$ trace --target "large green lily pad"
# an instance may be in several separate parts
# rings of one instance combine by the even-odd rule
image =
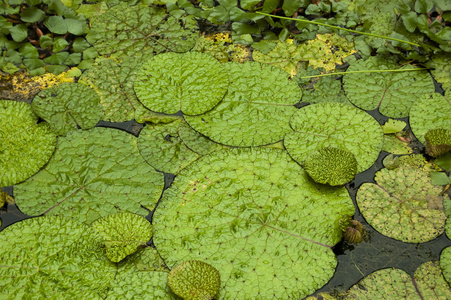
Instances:
[[[153,216],[154,242],[159,252],[170,268],[187,260],[200,260],[210,264],[219,270],[221,279],[220,299],[242,299],[253,298],[257,295],[263,299],[280,298],[301,298],[311,293],[326,283],[333,274],[337,263],[332,247],[342,238],[339,221],[354,214],[354,206],[345,188],[333,188],[314,183],[300,166],[283,151],[274,149],[234,149],[225,151],[218,151],[203,157],[181,171],[170,188],[166,191]]]
[[[195,116],[185,116],[186,120],[191,127],[216,142],[227,145],[243,147],[271,144],[282,139],[285,133],[289,131],[288,119],[296,110],[294,104],[298,103],[303,94],[295,82],[288,80],[288,74],[281,69],[255,62],[247,62],[243,64],[232,62],[225,65],[228,69],[230,84],[227,94],[217,107],[203,115]]]
[[[89,129],[95,126],[102,117],[102,109],[100,103],[100,97],[95,91],[86,85],[67,82],[41,91],[33,100],[32,107],[33,111],[50,124],[50,125],[58,135],[65,135],[69,130],[80,128],[85,129]]]
[[[346,74],[343,78],[344,88],[350,101],[356,106],[365,110],[373,110],[378,108],[380,113],[386,116],[394,118],[407,117],[412,104],[423,94],[434,92],[434,85],[431,77],[425,69],[420,71],[392,72],[387,72],[377,73],[373,72],[355,73]],[[371,57],[366,60],[356,60],[347,70],[347,72],[356,71],[381,70],[398,70],[415,68],[414,66],[408,65],[400,68],[395,62],[376,57]]]
[[[196,115],[204,113],[210,110],[220,102],[226,93],[229,82],[228,74],[221,63],[211,56],[203,53],[195,52],[188,52],[183,54],[173,53],[164,53],[156,56],[149,60],[142,66],[137,75],[134,85],[135,92],[141,102],[148,108],[153,111],[169,114],[173,114],[181,111],[185,114],[192,115]]]
[[[382,148],[383,142],[383,135],[381,127],[373,117],[363,111],[345,104],[335,103],[320,103],[301,108],[295,113],[290,120],[290,124],[293,131],[285,136],[284,143],[285,147],[293,159],[302,164],[308,156],[315,151],[327,147],[334,147],[351,152],[355,157],[357,161],[357,174],[369,168],[376,160]]]
[[[429,131],[435,129],[444,129],[451,130],[451,100],[437,93],[430,94],[424,94],[412,107],[410,111],[409,121],[412,130],[417,139],[426,146],[425,134]]]
[[[72,131],[58,140],[57,150],[45,169],[21,184],[15,186],[16,203],[24,213],[31,215],[46,214],[75,217],[80,221],[88,224],[101,217],[118,212],[126,211],[146,216],[147,211],[140,206],[153,209],[162,191],[163,185],[163,174],[159,173],[144,161],[137,148],[137,138],[130,134],[116,129],[97,128],[85,131]]]
[[[105,292],[108,285],[116,273],[116,266],[108,260],[103,251],[101,239],[90,227],[70,219],[52,216],[29,219],[16,223],[6,228],[1,234],[2,246],[0,276],[0,299],[20,299],[32,297],[38,299],[103,299],[99,296]]]
[[[91,19],[92,27],[86,38],[95,48],[100,54],[109,55],[123,59],[127,57],[134,57],[144,60],[151,57],[156,54],[168,51],[171,52],[184,52],[189,50],[194,46],[196,39],[195,31],[197,30],[197,25],[193,17],[183,17],[178,19],[167,14],[165,8],[159,7],[155,7],[142,4],[131,6],[127,3],[124,2],[112,7],[102,14]]]
[[[46,164],[54,152],[56,140],[56,136],[49,124],[44,122],[38,123],[38,116],[33,113],[30,105],[20,102],[4,100],[0,100],[0,168],[1,172],[0,181],[0,187],[12,185],[21,182],[36,173],[42,167]]]
[[[377,172],[375,178],[376,183],[364,183],[357,192],[356,200],[362,214],[371,226],[386,236],[405,242],[418,243],[429,241],[435,238],[443,232],[446,218],[443,206],[443,199],[448,196],[441,196],[441,187],[432,185],[429,173],[405,160],[401,160],[401,165],[393,170],[383,169]],[[423,159],[421,155],[417,155],[419,161]]]
[[[448,247],[444,249],[440,255],[440,266],[444,277],[448,283],[451,283],[451,247]]]

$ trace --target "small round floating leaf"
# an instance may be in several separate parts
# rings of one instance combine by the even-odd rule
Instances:
[[[415,101],[424,93],[430,93],[434,92],[434,84],[430,75],[425,69],[420,71],[392,72],[373,73],[375,72],[361,73],[354,73],[346,74],[343,78],[344,88],[350,101],[356,106],[365,110],[372,110],[379,108],[380,113],[388,117],[397,118],[408,116],[410,108]],[[375,57],[371,57],[366,60],[358,60],[352,64],[347,70],[347,72],[353,71],[403,69],[409,69],[413,67],[408,65],[400,68],[395,62]]]
[[[36,7],[31,6],[21,13],[21,20],[28,23],[33,23],[37,22],[45,17],[45,12],[40,9],[39,9]]]
[[[50,31],[51,32],[55,34],[66,34],[68,31],[68,27],[65,19],[61,16],[49,16],[44,22],[44,24]]]
[[[335,103],[320,103],[301,108],[294,114],[290,120],[290,125],[294,131],[285,135],[284,144],[291,157],[299,163],[303,163],[311,152],[323,148],[332,147],[337,148],[351,152],[355,157],[357,161],[357,174],[369,168],[376,160],[382,148],[383,142],[383,135],[381,127],[375,119],[368,114],[358,109],[345,104]]]
[[[2,231],[2,268],[0,268],[0,298],[4,299],[33,297],[41,299],[103,299],[100,295],[104,293],[117,271],[116,266],[108,260],[103,251],[101,239],[89,226],[78,223],[73,220],[54,216],[28,219],[15,223]]]
[[[102,236],[105,245],[107,257],[113,262],[118,262],[120,261],[129,255],[136,252],[139,246],[145,245],[152,238],[152,225],[144,217],[131,213],[125,212],[110,215],[97,220],[92,223],[92,227]]]
[[[143,215],[148,213],[142,206],[148,209],[153,209],[162,191],[163,185],[163,174],[159,173],[145,162],[139,153],[137,147],[137,138],[130,134],[119,130],[106,128],[95,128],[85,131],[70,131],[66,136],[58,139],[57,150],[51,160],[43,170],[20,185],[15,186],[16,203],[20,207],[21,211],[29,215],[48,214],[75,217],[82,222],[89,224],[101,217],[114,213],[126,211]]]
[[[332,276],[337,263],[332,247],[343,238],[339,220],[353,216],[355,208],[345,188],[315,184],[300,166],[283,151],[274,149],[254,149],[218,150],[194,162],[180,172],[170,188],[166,190],[153,216],[154,242],[160,254],[170,268],[188,260],[201,260],[217,268],[221,277],[221,287],[218,299],[251,299],[258,295],[263,299],[271,299],[275,295],[282,299],[305,297],[326,283]]]
[[[436,129],[430,130],[425,134],[426,146],[426,154],[427,154],[433,157],[437,157],[450,151],[451,151],[451,130],[441,129]]]
[[[11,35],[11,36],[15,42],[21,42],[26,39],[26,38],[28,35],[28,30],[27,26],[23,24],[19,24],[8,29]]]
[[[32,108],[36,114],[48,122],[58,135],[64,135],[69,131],[78,127],[84,129],[89,129],[95,126],[101,118],[101,108],[99,95],[92,89],[86,85],[75,83],[64,83],[41,91],[34,99],[32,103]]]
[[[279,141],[289,130],[288,120],[296,110],[294,104],[298,103],[303,94],[295,82],[288,80],[288,74],[281,69],[255,62],[247,62],[243,64],[232,62],[225,65],[228,69],[230,83],[227,94],[221,102],[211,111],[199,116],[186,116],[185,118],[189,125],[202,134],[214,141],[226,145],[244,147],[270,144]]]
[[[198,260],[188,260],[174,267],[168,275],[168,285],[175,294],[187,300],[194,300],[213,299],[218,292],[220,287],[220,275],[218,270],[209,264]]]
[[[330,147],[328,148],[322,148],[309,154],[304,163],[304,168],[306,171],[315,182],[332,185],[332,186],[343,185],[352,180],[357,172],[357,161],[351,152],[336,148]]]
[[[448,247],[444,249],[440,255],[440,266],[444,277],[449,284],[451,284],[451,247]]]
[[[206,54],[195,52],[188,52],[183,54],[173,53],[166,53],[160,54],[147,61],[141,68],[134,83],[134,88],[139,100],[148,108],[153,111],[171,114],[181,111],[185,114],[192,115],[196,115],[204,113],[210,110],[220,102],[227,90],[229,82],[229,77],[226,70],[221,63],[211,56]]]
[[[23,102],[0,100],[0,167],[1,171],[0,182],[0,187],[12,185],[21,182],[39,171],[39,169],[45,165],[52,155],[55,149],[56,140],[56,136],[54,132],[48,124],[44,122],[38,123],[38,116],[33,113],[30,105]]]

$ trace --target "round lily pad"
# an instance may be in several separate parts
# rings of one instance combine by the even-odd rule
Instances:
[[[0,299],[20,299],[32,296],[41,299],[103,299],[100,295],[104,292],[116,273],[116,266],[108,260],[103,251],[101,240],[97,234],[88,226],[69,219],[51,216],[27,219],[7,227],[2,233],[2,244],[0,276]]]
[[[314,183],[300,166],[283,151],[274,149],[233,149],[212,153],[197,160],[181,171],[170,188],[166,190],[153,216],[154,242],[160,254],[170,268],[188,260],[200,260],[210,264],[220,271],[221,287],[218,298],[225,299],[242,299],[253,298],[257,295],[263,299],[282,298],[301,298],[311,293],[326,283],[333,275],[337,262],[332,248],[342,237],[340,220],[354,214],[354,206],[345,188],[334,188]]]
[[[15,186],[15,198],[17,204],[23,212],[29,215],[48,214],[75,217],[80,221],[89,224],[100,217],[119,212],[126,211],[147,216],[147,211],[140,206],[153,209],[162,191],[164,182],[163,175],[147,164],[141,156],[137,148],[137,138],[130,134],[116,129],[100,128],[94,128],[86,131],[72,131],[58,140],[57,150],[47,166],[37,174],[21,184]]]
[[[301,108],[294,114],[290,120],[290,124],[293,131],[285,136],[284,143],[285,147],[292,158],[302,164],[312,152],[323,148],[332,147],[337,148],[351,152],[355,157],[357,161],[357,174],[369,168],[376,160],[382,148],[383,142],[383,133],[381,127],[375,119],[365,112],[345,104],[335,103],[319,103]]]
[[[47,163],[55,149],[56,135],[47,122],[42,122],[38,123],[38,116],[32,112],[31,106],[23,102],[0,100],[0,168],[1,172],[0,181],[0,187],[12,185],[20,182],[28,178],[37,172]]]
[[[116,262],[120,261],[129,255],[137,251],[140,246],[145,246],[152,236],[152,226],[148,220],[141,216],[131,213],[125,212],[106,216],[95,221],[92,224],[93,229],[97,231],[103,238],[106,250],[106,254],[111,261]]]
[[[397,118],[408,116],[410,108],[415,101],[424,93],[431,93],[435,90],[432,78],[425,69],[420,71],[392,72],[385,72],[377,73],[373,72],[363,73],[354,73],[346,74],[343,78],[344,89],[350,101],[356,106],[365,110],[372,110],[378,108],[380,113],[388,117]],[[366,60],[356,60],[347,70],[347,72],[356,71],[381,70],[398,70],[415,68],[409,64],[401,68],[393,61],[389,60],[385,60],[379,57],[371,57]]]
[[[294,104],[298,103],[303,94],[295,82],[288,80],[288,74],[281,69],[255,62],[247,62],[243,64],[232,62],[226,64],[230,79],[230,84],[227,94],[217,107],[203,115],[195,116],[185,116],[186,120],[191,127],[216,142],[226,145],[243,147],[264,145],[276,142],[282,139],[285,133],[289,131],[288,119],[296,110]]]
[[[383,169],[377,172],[375,178],[376,184],[372,183],[365,183],[358,189],[356,200],[361,212],[364,217],[372,227],[386,236],[405,242],[416,243],[420,243],[432,240],[442,233],[444,229],[446,217],[443,207],[443,199],[440,195],[442,187],[432,185],[428,172],[424,171],[420,168],[401,162],[400,166],[393,170]]]
[[[148,108],[153,111],[169,114],[173,114],[181,111],[185,114],[192,115],[196,115],[204,113],[210,110],[220,102],[226,92],[229,83],[228,75],[222,64],[211,56],[203,53],[195,52],[188,52],[183,54],[173,53],[164,53],[156,56],[146,62],[137,73],[137,77],[134,83],[134,87],[136,94],[141,102]]]
[[[444,277],[448,283],[451,283],[451,247],[448,247],[444,249],[440,255],[440,266]]]
[[[429,94],[424,94],[412,107],[410,111],[409,122],[412,130],[415,136],[422,144],[426,145],[425,135],[429,131],[435,129],[440,129],[451,130],[451,101],[438,93],[433,93]]]
[[[94,90],[87,86],[82,84],[67,82],[41,91],[33,100],[32,105],[33,111],[50,124],[50,125],[58,135],[65,135],[69,130],[80,128],[85,129],[89,129],[95,126],[102,117],[102,109],[100,103],[100,97]]]

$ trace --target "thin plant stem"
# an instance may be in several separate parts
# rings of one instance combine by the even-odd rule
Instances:
[[[281,19],[290,20],[317,25],[324,26],[336,29],[359,34],[362,35],[372,36],[384,39],[405,43],[419,47],[420,47],[420,45],[415,43],[390,37],[378,35],[370,33],[367,33],[349,29],[344,28],[337,26],[322,23],[313,21],[306,20],[287,17],[278,16],[260,12],[254,12],[258,14]]]
[[[406,69],[388,70],[367,70],[353,71],[343,72],[339,72],[324,74],[309,76],[302,76],[299,78],[304,79],[320,77],[349,74],[358,73],[377,73],[392,72],[396,72],[415,71],[426,70],[429,68],[414,68],[410,69]]]

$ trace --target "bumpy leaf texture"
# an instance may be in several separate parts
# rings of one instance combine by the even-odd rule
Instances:
[[[231,299],[255,298],[258,294],[262,299],[281,298],[302,298],[326,283],[334,273],[336,261],[332,248],[342,237],[339,220],[354,214],[354,208],[346,189],[329,187],[317,184],[310,180],[302,168],[283,151],[272,149],[234,149],[225,151],[218,151],[203,157],[182,170],[170,188],[166,191],[153,216],[154,242],[159,252],[170,268],[186,260],[201,260],[210,264],[219,270],[221,278],[221,288],[218,298]]]
[[[20,185],[15,186],[16,203],[25,214],[34,215],[45,213],[70,217],[75,217],[82,222],[89,224],[101,217],[123,211],[146,215],[147,211],[141,207],[153,209],[162,191],[163,185],[163,174],[159,173],[145,162],[139,153],[137,147],[137,138],[130,134],[116,129],[97,128],[85,131],[72,131],[58,140],[57,150],[51,160],[43,170]]]

